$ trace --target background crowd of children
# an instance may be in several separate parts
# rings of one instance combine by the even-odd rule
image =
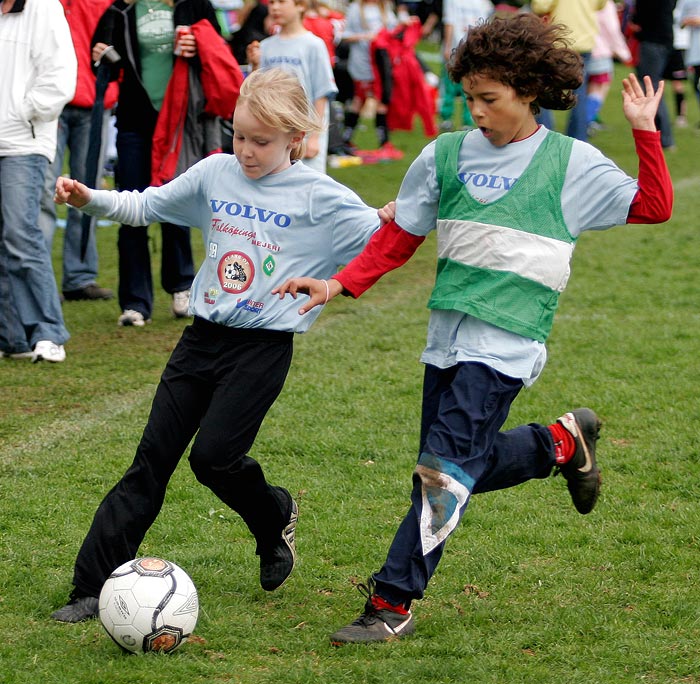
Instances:
[[[532,11],[551,20],[566,24],[571,18],[569,6],[575,8],[570,33],[573,41],[582,29],[576,24],[578,11],[590,14],[582,49],[586,67],[586,82],[578,94],[581,108],[576,137],[584,140],[604,126],[600,112],[611,87],[615,62],[640,69],[638,76],[658,74],[669,82],[676,126],[687,126],[687,90],[700,102],[697,86],[700,58],[700,21],[699,0],[670,0],[654,4],[643,0],[587,0],[583,2],[564,0],[510,0],[501,3],[490,0],[421,0],[417,2],[394,3],[389,0],[301,0],[303,28],[324,39],[338,90],[330,105],[328,153],[332,164],[337,165],[337,156],[355,156],[357,164],[400,159],[403,154],[390,143],[391,130],[411,130],[415,115],[423,121],[425,134],[431,137],[437,132],[474,126],[460,85],[451,82],[443,66],[469,28],[494,15]],[[259,42],[283,29],[269,17],[268,0],[214,0],[236,57],[246,70],[259,68]],[[643,25],[647,3],[655,6],[652,11],[658,31],[650,40],[656,46],[665,40],[664,33],[672,24],[673,45],[650,66],[645,59],[640,66],[640,42],[648,32]],[[424,96],[430,103],[407,102],[400,84],[403,76],[395,71],[403,66],[408,54],[413,54],[422,72],[419,100]],[[354,140],[355,130],[365,119],[374,124],[377,142],[376,150],[359,150]],[[435,46],[438,64],[424,61],[416,43],[422,38]],[[403,44],[403,53],[387,53],[387,40]],[[553,127],[553,121],[545,111],[540,120]],[[426,106],[434,126],[425,124]],[[671,138],[664,134],[664,147],[672,147]],[[409,107],[409,114],[396,114]]]
[[[91,115],[94,100],[96,47],[116,42],[118,60],[111,77],[120,81],[119,97],[111,87],[102,104],[107,111],[116,104],[116,140],[115,179],[119,188],[143,188],[153,182],[149,145],[164,114],[164,85],[174,77],[173,42],[176,26],[204,20],[229,46],[238,79],[261,67],[280,66],[294,70],[326,124],[323,131],[310,137],[304,162],[323,172],[329,166],[390,162],[404,156],[391,140],[392,130],[413,130],[418,118],[427,138],[455,129],[474,126],[461,87],[450,80],[443,65],[469,29],[493,15],[531,12],[568,27],[573,47],[583,56],[586,80],[577,92],[578,102],[569,119],[569,134],[583,141],[605,125],[601,111],[612,82],[615,61],[636,68],[638,77],[650,76],[655,88],[662,77],[671,84],[656,116],[664,149],[675,149],[673,128],[689,125],[696,117],[688,102],[700,101],[700,0],[507,0],[422,0],[399,3],[386,0],[119,0],[101,2],[102,16],[78,11],[84,5],[92,11],[94,3],[61,0],[77,59],[79,88],[52,124],[59,130],[53,165],[46,171],[40,217],[31,230],[38,242],[46,242],[36,273],[52,272],[49,249],[58,219],[50,201],[51,188],[68,151],[74,176],[85,166]],[[6,358],[63,361],[69,334],[62,319],[61,300],[72,301],[112,298],[112,290],[98,285],[98,260],[93,231],[86,235],[77,212],[69,211],[64,243],[62,289],[42,299],[53,302],[50,312],[44,305],[30,315],[22,302],[16,303],[16,321],[0,337],[0,353]],[[150,243],[146,225],[119,230],[118,324],[142,328],[151,320],[153,301]],[[189,294],[194,271],[188,226],[161,232],[162,288],[172,296],[171,314],[184,318],[190,317]],[[193,161],[219,149],[232,153],[231,116],[214,116],[205,111],[197,115],[198,125],[185,133],[184,149],[195,154],[177,161],[176,175]],[[16,274],[33,272],[23,256],[9,265],[10,284]],[[32,0],[3,1],[3,11],[20,14]],[[202,48],[190,34],[188,58],[200,66]],[[554,129],[552,114],[542,109],[537,121]],[[376,143],[366,143],[372,137],[355,135],[361,126],[376,135]],[[119,38],[127,24],[135,46]],[[215,135],[210,124],[218,119]]]

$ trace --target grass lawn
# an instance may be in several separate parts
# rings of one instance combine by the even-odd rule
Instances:
[[[364,601],[353,585],[381,566],[397,524],[406,511],[417,446],[422,368],[418,360],[424,341],[436,249],[432,236],[405,267],[389,275],[357,302],[335,299],[308,334],[296,338],[294,364],[286,388],[266,420],[253,452],[273,483],[287,486],[299,500],[298,566],[285,587],[269,595],[260,588],[254,545],[242,522],[194,479],[185,459],[176,472],[161,514],[140,551],[172,559],[188,571],[200,591],[201,613],[195,637],[172,656],[122,654],[96,621],[77,625],[58,625],[47,616],[67,599],[75,555],[101,498],[129,465],[145,422],[158,377],[185,324],[170,317],[168,297],[158,288],[153,323],[144,329],[118,328],[116,302],[65,303],[64,313],[71,336],[64,364],[0,362],[0,682],[11,684],[168,684],[178,682],[217,684],[345,684],[393,682],[507,684],[700,684],[700,602],[693,592],[700,579],[700,459],[698,370],[698,212],[700,140],[697,103],[688,98],[693,127],[677,131],[677,151],[667,153],[676,191],[674,218],[663,226],[629,226],[581,237],[549,345],[550,360],[540,380],[516,401],[507,425],[551,421],[568,409],[590,404],[605,421],[598,449],[605,485],[596,511],[583,518],[573,509],[562,477],[533,481],[516,488],[475,497],[452,539],[424,600],[414,604],[417,632],[396,643],[334,649],[327,634],[358,616]],[[414,133],[395,133],[392,141],[407,153],[405,161],[332,171],[374,205],[393,199],[407,166],[426,142],[417,122]],[[621,112],[618,76],[602,115],[607,128],[592,140],[631,174],[637,175],[631,134]],[[99,230],[100,284],[117,289],[115,227]],[[159,280],[160,235],[152,228],[155,280]],[[360,132],[360,145],[373,146],[372,131]],[[53,250],[60,275],[60,230]],[[193,232],[198,258],[203,255],[198,231]]]

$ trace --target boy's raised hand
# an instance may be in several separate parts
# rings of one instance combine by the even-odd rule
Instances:
[[[76,180],[61,176],[56,180],[56,187],[53,201],[57,204],[69,204],[74,207],[80,208],[89,202],[91,198],[91,191],[88,187]]]
[[[655,92],[650,76],[644,76],[644,89],[634,74],[630,74],[627,78],[623,78],[623,89],[622,94],[624,115],[634,129],[656,131],[655,118],[664,90],[664,81],[660,81],[657,89]]]

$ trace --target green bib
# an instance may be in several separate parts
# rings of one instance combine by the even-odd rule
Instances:
[[[570,138],[550,131],[513,187],[495,201],[485,204],[475,200],[457,174],[459,152],[465,133],[460,132],[442,135],[437,139],[435,156],[440,195],[437,230],[438,240],[438,260],[435,286],[428,304],[429,308],[460,311],[520,335],[544,342],[549,334],[560,295],[568,281],[570,260],[576,240],[568,231],[561,209],[561,194],[573,142]]]

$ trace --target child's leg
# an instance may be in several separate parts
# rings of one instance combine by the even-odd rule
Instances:
[[[670,81],[674,98],[674,103],[675,123],[681,127],[686,124],[685,109],[685,90],[688,77],[685,61],[684,50],[674,49],[669,58],[663,76],[667,83]]]
[[[381,103],[378,103],[375,118],[375,129],[379,146],[381,147],[389,141],[389,130],[387,122],[387,106]]]
[[[135,557],[142,540],[160,511],[168,483],[181,457],[198,428],[203,408],[209,404],[213,382],[201,374],[207,370],[194,366],[202,357],[198,348],[194,346],[191,328],[186,328],[164,371],[154,398],[149,418],[133,462],[122,478],[106,496],[96,511],[92,524],[79,552],[75,566],[73,582],[76,588],[74,594],[82,596],[98,596],[104,582],[112,571],[121,564]]]
[[[588,126],[597,121],[600,111],[609,91],[611,82],[611,76],[610,72],[590,74],[587,87],[588,89],[586,105],[586,121]]]
[[[427,365],[425,374],[421,439],[421,452],[413,478],[412,506],[398,529],[384,565],[374,577],[377,584],[377,594],[391,603],[408,605],[412,599],[420,599],[441,558],[447,537],[453,532],[466,509],[471,493],[486,471],[501,427],[506,420],[510,406],[522,387],[522,382],[505,376],[482,364],[465,363],[444,371]],[[535,461],[539,454],[520,453],[524,461]]]
[[[454,83],[449,77],[446,66],[443,64],[440,80],[440,102],[439,115],[442,122],[452,122],[452,118],[454,113],[454,102],[455,96]]]
[[[681,118],[685,119],[686,114],[685,91],[685,80],[674,80],[673,83],[674,95],[676,110],[676,119]]]
[[[392,95],[393,85],[391,62],[387,51],[380,49],[375,51],[374,58],[379,76],[379,92],[375,91],[377,98],[377,108],[375,118],[375,129],[379,147],[386,145],[389,141],[389,128],[387,122],[387,114]]]
[[[198,481],[206,486],[220,499],[243,518],[257,542],[257,553],[261,554],[278,543],[280,532],[289,519],[291,500],[286,490],[268,484],[260,464],[248,455],[264,418],[283,386],[292,356],[292,334],[274,331],[234,329],[225,329],[222,337],[225,342],[217,352],[217,373],[216,384],[211,399],[203,416],[189,456],[190,465]]]
[[[342,135],[343,144],[350,144],[356,127],[359,121],[359,115],[362,107],[365,101],[368,86],[367,82],[356,81],[354,84],[354,95],[350,105],[345,113],[344,122],[344,127]]]

